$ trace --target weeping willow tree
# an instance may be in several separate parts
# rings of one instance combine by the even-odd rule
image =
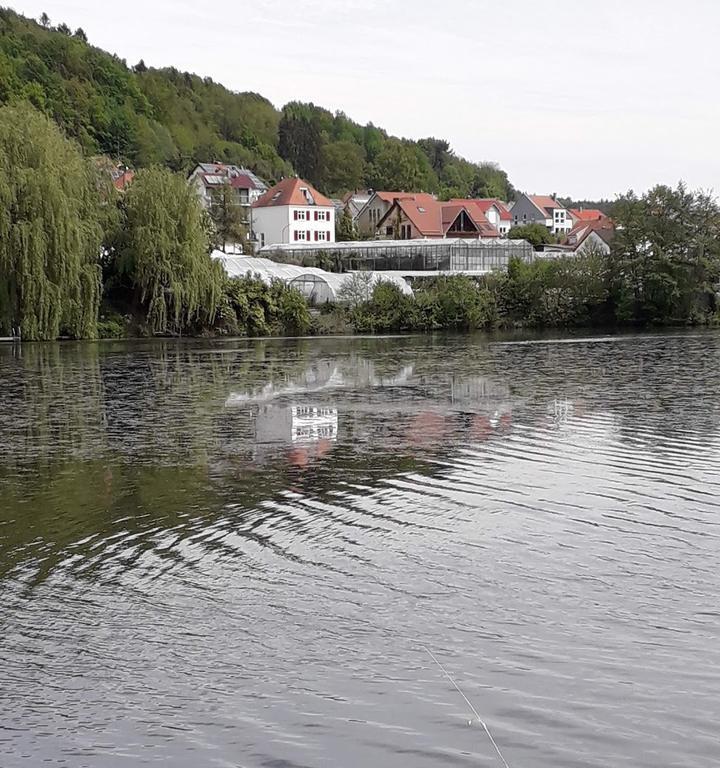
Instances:
[[[208,236],[201,205],[196,194],[181,176],[161,168],[155,167],[138,172],[125,197],[125,224],[120,249],[119,270],[132,284],[137,300],[144,310],[149,328],[156,333],[179,333],[188,328],[213,322],[222,291],[223,279],[222,267],[211,259],[208,252]]]
[[[27,339],[49,340],[65,334],[78,338],[95,337],[101,292],[100,253],[102,234],[96,176],[76,145],[65,137],[52,122],[28,105],[0,107],[0,327],[4,333],[18,331]]]

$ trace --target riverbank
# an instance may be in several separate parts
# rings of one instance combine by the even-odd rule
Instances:
[[[211,322],[197,322],[174,335],[205,337],[242,336],[306,336],[398,333],[430,333],[447,331],[542,330],[595,329],[599,331],[664,327],[710,326],[718,324],[719,317],[714,294],[709,292],[698,298],[691,314],[632,316],[623,313],[605,256],[587,256],[532,262],[512,261],[507,273],[494,273],[478,278],[459,275],[416,280],[413,295],[405,295],[395,284],[382,282],[364,293],[351,289],[340,303],[312,307],[298,291],[279,282],[270,286],[250,276],[226,280],[217,312]],[[146,322],[140,308],[125,305],[120,313],[107,303],[97,326],[101,338],[144,338],[156,335]]]

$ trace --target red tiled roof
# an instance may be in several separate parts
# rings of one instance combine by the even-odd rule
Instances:
[[[480,210],[482,214],[486,216],[488,210],[494,205],[499,213],[500,220],[508,221],[512,221],[512,216],[505,203],[497,199],[487,199],[471,198],[467,199],[455,198],[448,202],[462,204],[466,206],[474,206]]]
[[[478,200],[454,200],[447,203],[443,204],[443,215],[444,233],[446,234],[455,220],[462,210],[464,210],[477,229],[480,237],[498,237],[498,231],[488,220]],[[447,226],[444,225],[447,219]],[[485,210],[489,209],[489,204]]]
[[[443,235],[442,206],[434,197],[426,192],[397,197],[395,202],[418,232],[425,237],[439,237]]]
[[[331,200],[321,194],[307,182],[297,178],[285,178],[265,193],[253,204],[254,208],[291,205],[302,206],[310,205],[330,207],[334,205]],[[308,197],[302,190],[307,190]]]
[[[572,216],[580,221],[595,221],[607,218],[605,214],[598,209],[570,209],[570,213]]]
[[[375,191],[375,195],[385,202],[392,203],[400,197],[412,196],[413,193],[398,192],[386,191]]]
[[[571,246],[575,248],[579,247],[585,239],[589,236],[591,232],[595,232],[608,244],[614,235],[615,229],[613,221],[606,216],[602,219],[597,219],[593,221],[582,221],[577,224],[570,231],[562,244]]]
[[[552,214],[547,212],[564,207],[551,196],[535,195],[529,195],[528,198],[537,206],[548,214],[548,218],[552,218]]]
[[[443,203],[436,200],[431,194],[424,193],[402,195],[396,199],[394,204],[400,208],[407,219],[413,226],[420,236],[432,238],[446,235],[462,211],[466,213],[477,229],[478,237],[497,237],[498,233],[496,229],[487,219],[479,207],[466,204],[473,201],[454,201]]]

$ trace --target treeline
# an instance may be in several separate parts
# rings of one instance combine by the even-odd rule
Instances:
[[[359,125],[341,113],[333,113],[312,104],[289,103],[280,112],[266,99],[256,93],[234,93],[209,79],[171,69],[148,69],[142,61],[131,67],[119,58],[90,45],[82,28],[73,32],[64,24],[56,25],[44,14],[40,24],[0,7],[0,105],[23,99],[42,111],[78,141],[86,154],[107,154],[140,169],[157,164],[184,173],[200,161],[216,160],[246,166],[271,182],[294,171],[331,196],[362,187],[434,192],[443,197],[487,196],[511,199],[514,192],[505,172],[492,163],[476,164],[455,156],[446,140],[430,138],[416,142],[393,137],[374,125]]]
[[[140,171],[127,193],[121,196],[97,165],[84,157],[78,145],[67,138],[53,122],[29,105],[0,107],[0,335],[19,335],[25,339],[87,338],[160,334],[303,334],[310,326],[310,314],[303,295],[280,284],[267,286],[255,279],[228,279],[220,263],[212,260],[209,253],[215,235],[213,223],[183,176],[157,166]]]

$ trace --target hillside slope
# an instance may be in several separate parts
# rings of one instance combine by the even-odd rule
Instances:
[[[434,138],[412,141],[392,137],[372,124],[361,126],[340,113],[334,114],[312,104],[290,103],[279,112],[267,99],[256,93],[235,93],[209,79],[172,69],[148,69],[142,61],[131,68],[121,59],[89,44],[81,28],[73,33],[66,25],[41,24],[0,7],[0,104],[25,99],[52,118],[90,154],[108,154],[139,168],[157,163],[184,172],[200,160],[217,160],[244,165],[271,181],[296,171],[330,195],[365,186],[435,192],[444,197],[487,196],[510,197],[514,193],[506,174],[493,163],[474,164],[456,156],[446,141]]]

